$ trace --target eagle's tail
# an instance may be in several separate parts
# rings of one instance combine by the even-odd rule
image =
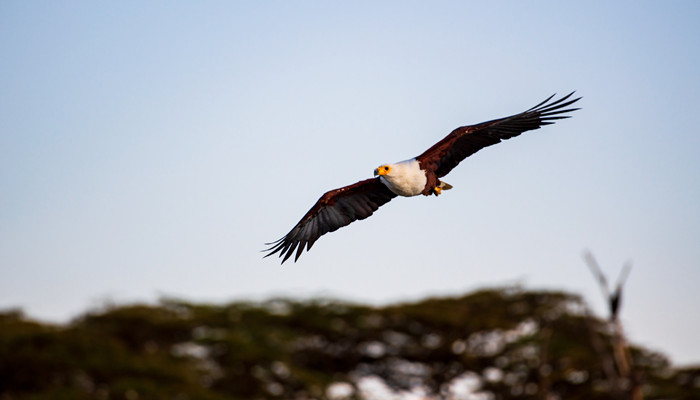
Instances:
[[[439,183],[438,187],[443,190],[448,190],[453,188],[453,186],[445,182],[441,181],[439,181]]]
[[[442,192],[444,190],[448,190],[452,188],[453,187],[445,182],[443,182],[438,180],[438,186],[434,187],[432,191],[431,191],[435,196],[439,196]]]

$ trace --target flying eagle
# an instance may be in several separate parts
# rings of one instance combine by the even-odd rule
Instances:
[[[574,92],[552,102],[553,95],[526,111],[515,115],[455,129],[450,134],[417,157],[396,163],[381,165],[374,170],[375,178],[365,180],[340,188],[326,192],[292,229],[282,238],[266,245],[271,246],[264,251],[269,253],[265,257],[278,253],[284,263],[296,252],[295,263],[302,253],[305,246],[308,252],[314,243],[323,235],[370,216],[380,207],[397,196],[437,195],[453,187],[439,179],[446,175],[464,159],[483,148],[517,136],[526,131],[537,129],[545,125],[552,124],[555,120],[569,118],[565,113],[575,111],[579,108],[564,109],[581,98],[570,99]]]

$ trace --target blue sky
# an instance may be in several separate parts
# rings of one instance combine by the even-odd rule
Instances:
[[[32,317],[61,322],[107,302],[153,301],[164,295],[199,301],[327,296],[376,304],[460,293],[482,287],[518,284],[534,289],[564,289],[583,295],[599,315],[606,315],[600,292],[580,255],[589,248],[613,280],[626,260],[633,262],[621,316],[632,341],[666,353],[678,364],[700,362],[700,149],[700,24],[698,2],[489,2],[483,5],[460,2],[1,2],[0,11],[0,308],[21,307]],[[455,187],[440,198],[396,199],[369,218],[324,237],[294,265],[260,257],[265,243],[283,236],[325,191],[370,177],[376,165],[414,157],[457,127],[521,112],[554,93],[565,94],[573,90],[583,97],[575,117],[478,152],[444,179]]]

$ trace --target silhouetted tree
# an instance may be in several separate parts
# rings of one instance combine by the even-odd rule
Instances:
[[[512,288],[479,291],[455,298],[437,298],[379,308],[324,299],[302,302],[276,298],[262,303],[238,302],[225,305],[195,304],[166,298],[158,306],[132,305],[91,312],[62,327],[32,321],[16,310],[0,314],[0,399],[350,399],[400,398],[409,393],[435,399],[463,399],[475,395],[493,399],[615,399],[601,352],[611,352],[615,345],[607,321],[593,317],[581,297],[561,292],[535,292]],[[628,346],[635,368],[646,376],[642,389],[646,399],[679,398],[700,398],[700,368],[674,369],[663,355],[638,347]]]

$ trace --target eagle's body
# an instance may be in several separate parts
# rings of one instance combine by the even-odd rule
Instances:
[[[527,111],[512,116],[458,128],[420,155],[411,159],[392,164],[384,164],[375,169],[374,173],[377,177],[358,182],[354,184],[326,192],[286,236],[271,244],[266,257],[279,252],[283,263],[296,252],[295,261],[299,258],[304,248],[308,251],[319,237],[356,221],[367,218],[381,206],[397,196],[411,197],[421,194],[428,196],[432,194],[440,195],[443,190],[451,189],[450,185],[440,180],[463,160],[483,148],[518,135],[525,131],[537,129],[544,125],[551,124],[556,120],[570,117],[562,114],[578,109],[563,109],[581,98],[566,101],[573,93],[550,103],[553,96]]]

